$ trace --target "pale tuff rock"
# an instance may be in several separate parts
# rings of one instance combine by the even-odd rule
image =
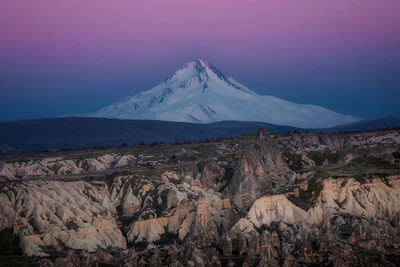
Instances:
[[[39,235],[30,235],[28,236],[23,236],[20,241],[20,246],[22,250],[23,250],[25,255],[30,256],[48,256],[48,254],[44,252],[41,248],[44,244],[44,243]]]
[[[170,188],[172,189],[169,189],[167,197],[167,207],[169,208],[177,206],[184,200],[188,198],[181,192],[175,188]]]
[[[118,158],[117,157],[115,164],[114,162],[114,167],[123,167],[128,165],[131,161],[136,159],[137,158],[133,155],[123,155]]]
[[[221,200],[217,193],[212,192],[208,192],[194,186],[186,186],[188,187],[170,188],[166,187],[164,190],[166,192],[166,208],[171,213],[166,213],[167,217],[163,217],[139,220],[130,225],[127,235],[128,241],[146,241],[153,242],[159,240],[162,234],[167,233],[176,234],[181,241],[189,235],[193,238],[203,238],[207,243],[209,239],[215,240],[217,237],[218,227],[227,227],[230,223],[227,217],[230,207],[229,200]],[[196,197],[198,201],[187,203],[187,199]],[[159,195],[164,195],[163,191],[159,190]],[[160,203],[154,203],[157,205],[163,205]]]
[[[75,162],[72,160],[65,160],[59,163],[54,163],[53,165],[49,165],[49,167],[53,169],[55,171],[58,167],[57,174],[60,175],[81,174],[85,172],[86,171],[82,168],[80,167],[77,167]]]
[[[346,241],[363,249],[369,249],[375,253],[387,251],[387,247],[399,247],[400,241],[398,234],[400,230],[398,222],[400,217],[399,192],[399,177],[392,177],[386,184],[379,180],[374,180],[369,183],[361,184],[353,179],[329,179],[324,182],[324,186],[319,197],[311,208],[306,211],[297,207],[283,195],[264,196],[255,201],[248,213],[246,218],[241,218],[231,229],[228,236],[232,244],[232,249],[237,251],[242,255],[246,255],[245,263],[251,265],[259,260],[264,264],[270,264],[275,265],[282,256],[285,260],[284,265],[292,264],[299,261],[311,263],[320,261],[317,251],[326,251],[336,259],[334,264],[339,266],[364,265],[356,261],[364,258],[357,258],[354,253],[348,253],[354,248],[342,243]]]
[[[128,166],[133,160],[137,160],[135,156],[130,154],[123,155],[111,153],[113,154],[106,154],[93,158],[89,158],[78,160],[68,159],[64,159],[60,157],[50,158],[39,160],[24,162],[13,162],[15,163],[0,162],[0,180],[15,180],[19,179],[24,180],[34,178],[47,177],[51,177],[82,174],[87,173],[95,173],[114,168],[122,168]]]
[[[2,189],[0,207],[1,229],[13,227],[15,232],[19,232],[21,236],[21,244],[25,255],[42,255],[46,253],[41,250],[41,246],[52,246],[59,248],[57,239],[70,248],[87,250],[92,251],[96,250],[97,246],[105,248],[110,247],[126,248],[125,239],[112,216],[115,211],[104,208],[100,203],[109,202],[107,187],[100,182],[94,186],[84,182],[71,182],[67,183],[54,181],[44,182],[37,181],[35,182],[26,182],[19,184],[10,184]]]
[[[168,225],[169,219],[170,218],[165,217],[164,218],[148,219],[150,220],[138,221],[134,223],[134,224],[127,234],[128,241],[134,241],[132,240],[141,241],[148,241],[150,242],[158,240],[163,233],[165,232],[164,227]]]
[[[357,133],[349,132],[350,133],[332,134],[322,134],[307,132],[299,133],[295,133],[278,139],[277,143],[281,146],[285,147],[289,147],[294,150],[302,151],[336,149],[341,149],[357,147],[375,147],[387,144],[400,144],[400,132],[396,130],[391,130],[389,131],[369,131]]]
[[[216,162],[212,160],[212,161],[206,164],[205,165],[203,170],[202,171],[199,179],[200,183],[199,182],[200,187],[208,189],[214,189],[212,190],[217,191],[223,186],[222,181],[221,181],[225,174],[225,169],[219,166]]]
[[[320,195],[319,202],[324,210],[324,217],[330,218],[334,210],[358,216],[372,217],[376,216],[383,217],[392,217],[400,211],[400,181],[398,176],[388,177],[388,184],[382,182],[381,180],[375,179],[371,182],[362,184],[354,179],[329,179],[324,182],[324,187]]]
[[[356,216],[375,217],[373,216],[387,217],[391,217],[397,214],[400,210],[400,183],[397,179],[390,180],[390,186],[379,180],[374,180],[370,183],[362,184],[353,179],[329,179],[324,181],[323,188],[315,205],[306,211],[298,207],[287,199],[285,195],[277,195],[261,197],[254,202],[248,213],[248,220],[253,223],[255,227],[259,228],[264,225],[268,226],[273,222],[282,222],[286,224],[295,224],[304,223],[309,226],[318,224],[328,221],[336,214],[341,213],[345,213]]]
[[[6,177],[11,179],[17,176],[17,169],[13,164],[9,163],[4,163],[0,168],[0,177]]]
[[[255,201],[248,214],[250,221],[258,228],[264,225],[270,225],[271,222],[279,222],[281,221],[287,224],[292,224],[305,221],[308,217],[306,212],[300,208],[294,205],[289,201],[288,201],[284,195],[276,195],[278,196],[264,197],[259,199]]]
[[[132,190],[133,189],[129,188],[122,202],[123,204],[122,203],[123,216],[126,217],[131,217],[138,213],[140,211],[141,207],[141,202],[137,197],[132,194]]]
[[[255,231],[254,224],[250,221],[244,218],[242,218],[231,228],[231,232],[234,233],[242,233],[247,234],[253,231]]]
[[[26,247],[24,254],[28,256],[36,256],[40,255],[43,256],[43,250],[37,249],[43,246],[50,246],[58,249],[62,249],[59,245],[60,241],[68,248],[85,250],[91,252],[96,251],[98,247],[105,249],[108,247],[126,248],[126,242],[121,232],[117,227],[115,222],[110,218],[106,219],[95,219],[90,226],[90,224],[83,225],[75,230],[64,230],[54,231],[42,234],[21,236],[21,241]]]

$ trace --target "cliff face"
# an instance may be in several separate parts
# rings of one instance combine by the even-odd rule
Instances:
[[[94,264],[105,264],[119,266],[149,266],[160,265],[183,266],[231,266],[326,265],[343,266],[366,265],[397,265],[400,259],[400,185],[399,144],[391,131],[381,132],[372,138],[392,141],[380,145],[378,140],[372,148],[370,142],[355,148],[334,145],[335,136],[327,136],[332,141],[325,151],[294,148],[290,141],[293,136],[275,136],[261,130],[256,135],[207,144],[196,144],[174,147],[167,146],[123,154],[115,153],[76,159],[59,158],[65,163],[59,169],[70,166],[68,162],[102,162],[102,167],[83,173],[90,176],[48,176],[8,176],[9,182],[3,183],[0,189],[0,230],[13,232],[18,238],[24,259],[43,266],[90,266]],[[122,172],[110,174],[110,170],[122,170],[115,164],[124,156],[128,160]],[[33,159],[27,166],[34,162],[48,167],[54,159]],[[22,166],[22,161],[5,163],[9,166]],[[302,138],[315,141],[315,136]],[[0,263],[5,261],[0,253]]]
[[[136,160],[135,156],[131,154],[125,155],[110,153],[111,154],[100,155],[96,157],[90,157],[71,159],[60,157],[56,157],[26,161],[4,162],[0,165],[0,181],[21,180],[51,177],[60,177],[74,175],[79,175],[95,173],[100,173],[107,170],[122,168],[127,166]]]
[[[261,195],[285,185],[293,179],[294,175],[283,160],[282,155],[278,148],[272,141],[268,134],[262,129],[257,134],[255,143],[247,146],[239,152],[239,158],[236,163],[233,175],[223,193],[224,197],[232,198],[239,207],[248,208],[251,203]]]
[[[370,257],[382,258],[382,263],[391,264],[385,257],[391,258],[392,248],[398,248],[400,239],[400,230],[398,222],[400,214],[399,187],[399,176],[392,177],[385,183],[377,178],[363,185],[353,179],[328,179],[323,182],[322,189],[313,206],[306,210],[302,209],[284,195],[264,196],[255,201],[246,216],[234,225],[230,232],[234,250],[245,256],[245,260],[249,265],[256,264],[280,263],[284,265],[295,264],[299,262],[320,264],[351,265],[367,264],[373,258],[365,257],[360,257],[359,253],[371,253]]]
[[[110,202],[108,189],[104,182],[92,185],[84,182],[72,182],[68,183],[56,181],[47,182],[24,182],[20,184],[10,184],[3,187],[0,196],[0,229],[12,228],[13,232],[20,235],[21,246],[26,256],[50,256],[47,252],[48,246],[60,251],[65,246],[74,249],[80,249],[95,252],[98,247],[105,249],[109,247],[126,248],[125,238],[119,230],[115,220],[116,210],[114,205]]]

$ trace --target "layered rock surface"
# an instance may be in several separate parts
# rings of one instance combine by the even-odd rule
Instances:
[[[150,163],[147,169],[131,169],[127,172],[71,181],[53,180],[35,180],[3,183],[0,192],[0,230],[11,229],[19,238],[24,256],[42,266],[89,266],[102,263],[117,266],[270,266],[331,265],[335,266],[374,265],[396,266],[400,259],[400,185],[399,144],[393,138],[389,146],[376,142],[372,150],[369,142],[356,148],[342,148],[331,143],[326,151],[299,149],[286,142],[291,136],[275,136],[261,130],[257,134],[221,143],[180,148],[174,148],[173,156],[162,157],[165,168]],[[154,160],[156,156],[142,155],[131,159],[128,164],[146,164]],[[113,162],[120,156],[95,156],[97,162]],[[102,171],[100,167],[91,173],[107,173],[107,168],[113,168],[113,163]],[[41,159],[42,167],[55,159]],[[159,154],[167,153],[165,147],[161,147]]]
[[[261,195],[288,183],[294,178],[294,174],[289,169],[287,165],[282,158],[281,152],[279,150],[264,130],[260,130],[257,134],[255,144],[248,146],[241,151],[239,155],[239,159],[234,170],[233,175],[224,191],[224,197],[232,197],[234,201],[236,201],[240,207],[246,207]]]
[[[21,246],[26,256],[48,256],[46,248],[51,247],[57,250],[63,249],[63,245],[73,249],[81,249],[93,252],[99,247],[104,249],[109,247],[126,248],[126,241],[115,221],[116,210],[114,206],[106,204],[110,202],[107,186],[103,183],[92,185],[85,182],[64,182],[52,181],[44,182],[37,181],[18,184],[10,184],[3,187],[0,196],[0,229],[13,228],[14,233],[20,234]]]
[[[129,165],[129,163],[137,159],[135,156],[131,154],[126,155],[116,154],[106,154],[95,157],[91,157],[80,159],[71,159],[60,157],[40,159],[41,160],[36,160],[8,162],[0,162],[0,179],[4,181],[17,180],[23,180],[35,178],[52,177],[84,174],[89,173],[97,173],[105,170],[124,167]]]

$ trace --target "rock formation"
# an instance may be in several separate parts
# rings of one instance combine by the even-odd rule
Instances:
[[[336,135],[327,135],[321,139],[318,135],[296,134],[277,136],[261,130],[257,133],[213,143],[173,145],[156,148],[142,148],[126,153],[107,153],[76,158],[63,156],[25,161],[2,162],[1,173],[8,181],[0,185],[0,235],[13,234],[19,240],[16,245],[21,251],[20,260],[41,266],[89,266],[105,264],[111,266],[287,266],[291,265],[376,266],[397,266],[400,259],[400,180],[399,143],[392,131],[347,134],[349,140],[359,140],[356,147]],[[3,258],[0,252],[0,265],[9,263],[10,256]]]

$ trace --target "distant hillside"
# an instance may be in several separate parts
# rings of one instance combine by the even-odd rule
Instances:
[[[384,117],[380,117],[368,119],[363,120],[348,124],[346,124],[330,128],[324,129],[324,132],[347,131],[360,131],[365,130],[384,129],[388,127],[400,127],[400,118],[399,118],[388,116]]]
[[[186,141],[195,140],[200,140],[206,138],[228,137],[235,136],[245,133],[255,131],[261,128],[265,128],[272,132],[276,132],[287,133],[288,131],[297,130],[297,128],[285,126],[278,126],[266,123],[258,122],[246,122],[228,121],[206,124],[161,121],[151,120],[127,120],[96,118],[61,118],[30,120],[9,122],[0,122],[0,153],[7,153],[26,152],[48,150],[57,150],[65,148],[72,149],[97,146],[107,146],[111,145],[118,146],[124,143],[131,145],[142,143]]]
[[[90,148],[94,146],[118,146],[124,143],[131,145],[142,143],[149,144],[155,142],[164,142],[168,143],[178,141],[202,140],[206,138],[229,137],[256,131],[260,128],[265,128],[270,132],[287,133],[291,131],[305,131],[328,132],[366,130],[373,129],[400,126],[400,119],[392,117],[377,118],[344,125],[332,128],[307,130],[288,126],[279,126],[267,123],[257,122],[226,121],[206,124],[149,120],[126,120],[99,118],[82,118],[73,117],[69,118],[59,118],[4,122],[0,122],[0,154],[11,153],[66,149]]]

